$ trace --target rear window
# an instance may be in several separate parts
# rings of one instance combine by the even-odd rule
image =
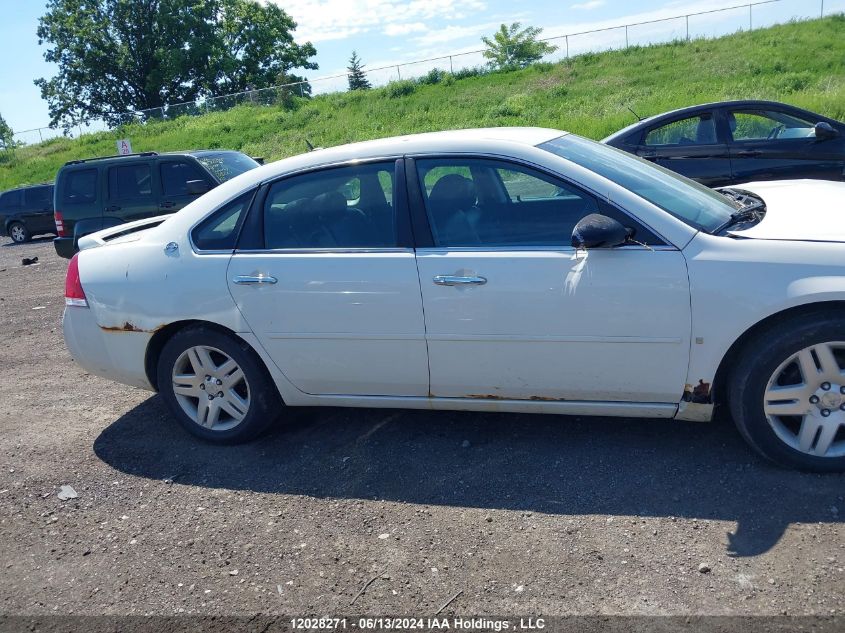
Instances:
[[[96,200],[97,173],[97,169],[85,169],[67,172],[64,179],[64,184],[62,194],[62,200],[63,204],[74,204],[89,203]]]
[[[255,160],[239,152],[230,151],[232,152],[224,152],[196,155],[197,160],[221,183],[252,169],[260,165]]]
[[[196,249],[205,251],[214,250],[234,250],[239,234],[239,230],[255,192],[252,190],[242,195],[219,209],[203,221],[192,231],[191,236]]]

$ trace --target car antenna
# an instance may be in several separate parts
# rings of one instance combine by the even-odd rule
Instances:
[[[637,114],[630,106],[626,105],[625,107],[639,120],[637,121],[643,121],[644,119]]]

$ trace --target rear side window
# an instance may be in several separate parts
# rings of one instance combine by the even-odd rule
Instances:
[[[146,163],[124,165],[110,167],[108,171],[109,183],[109,198],[113,200],[152,197],[152,182],[150,165]]]
[[[63,204],[76,204],[89,203],[96,200],[97,176],[97,169],[72,170],[65,175],[62,196],[62,200]]]
[[[199,250],[235,250],[239,233],[247,211],[255,193],[253,189],[220,208],[196,227],[191,234],[194,246]]]
[[[184,161],[169,161],[160,163],[160,174],[162,185],[163,196],[180,196],[189,194],[187,182],[194,180],[201,180],[207,183],[207,177],[199,168],[194,165]]]
[[[22,200],[22,190],[16,190],[14,191],[10,191],[5,193],[0,196],[0,209],[8,210],[11,209],[15,209],[21,206]]]
[[[25,191],[25,202],[26,206],[39,209],[52,205],[52,195],[51,188],[47,186],[43,187],[33,187]]]
[[[284,179],[274,184],[268,193],[264,207],[264,225],[265,249],[285,249],[382,248],[398,246],[393,202],[394,182],[394,163],[391,161],[326,169]]]
[[[706,114],[675,121],[654,129],[648,132],[645,139],[645,144],[650,146],[659,145],[692,145],[713,144],[717,143],[715,124],[712,115]]]

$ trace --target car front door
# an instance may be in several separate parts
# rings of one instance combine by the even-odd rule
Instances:
[[[841,138],[825,140],[815,138],[815,122],[794,114],[770,109],[734,109],[727,111],[726,117],[730,132],[730,149],[733,179],[738,183],[762,180],[798,179],[804,178],[842,180],[845,163],[845,145]]]
[[[214,187],[217,183],[194,163],[183,159],[170,159],[164,158],[159,160],[158,168],[161,185],[161,191],[159,202],[161,213],[171,213],[180,209],[197,198],[199,194],[190,193],[187,182],[199,180],[206,183],[209,189]]]
[[[327,168],[286,177],[268,186],[250,213],[250,219],[227,271],[231,294],[255,335],[290,382],[305,393],[380,396],[425,396],[428,392],[428,366],[422,307],[416,264],[410,236],[402,161],[380,161]]]
[[[621,211],[563,179],[520,164],[482,157],[417,158],[408,166],[415,213],[424,215],[433,245],[416,249],[430,360],[431,392],[434,397],[644,403],[676,403],[683,393],[689,350],[690,322],[689,287],[684,258],[680,252]],[[644,244],[578,252],[570,246],[573,227],[585,215],[596,212],[613,216],[637,231],[635,238]]]
[[[109,218],[116,219],[126,222],[153,216],[159,213],[156,191],[157,187],[154,177],[151,161],[144,161],[132,160],[122,164],[118,163],[107,167],[107,199],[104,208],[104,220]]]
[[[660,124],[644,132],[641,144],[637,151],[638,155],[660,165],[711,187],[729,184],[731,180],[731,163],[726,139],[720,138],[717,116],[713,111],[706,111],[693,116]]]

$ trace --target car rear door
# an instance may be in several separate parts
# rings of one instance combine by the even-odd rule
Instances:
[[[159,214],[158,199],[158,181],[153,169],[154,161],[150,160],[139,160],[134,158],[130,160],[120,160],[110,165],[106,169],[107,196],[104,211],[104,218],[118,219],[123,222],[128,222],[153,216]]]
[[[162,213],[171,213],[180,209],[197,198],[199,194],[193,194],[189,193],[187,182],[198,180],[205,182],[212,189],[217,183],[193,161],[182,158],[170,157],[160,157],[157,167],[161,186],[159,201],[159,207]]]
[[[22,215],[27,226],[32,233],[36,234],[55,231],[55,225],[53,216],[52,197],[52,186],[46,185],[27,188],[24,191],[24,199]]]
[[[804,178],[842,180],[845,163],[845,143],[840,139],[821,140],[815,138],[814,127],[816,122],[790,112],[778,111],[773,108],[736,108],[726,110],[726,118],[730,132],[730,150],[733,180],[738,183],[763,180],[800,179]]]
[[[676,403],[683,393],[689,350],[690,322],[689,286],[683,254],[629,216],[569,182],[525,165],[484,157],[416,158],[408,168],[415,220],[432,231],[429,236],[415,224],[415,234],[432,245],[417,247],[417,262],[423,299],[430,364],[431,394],[436,397],[597,402]],[[583,216],[596,212],[611,215],[638,231],[636,239],[648,244],[578,252],[570,246],[573,227]]]
[[[304,393],[379,396],[425,396],[428,391],[428,366],[419,282],[408,222],[402,163],[391,160],[335,166],[288,176],[269,185],[254,204],[237,250],[230,260],[227,278],[232,296],[256,336],[288,380]]]
[[[712,111],[703,111],[690,116],[658,124],[644,131],[637,154],[664,167],[712,187],[729,184],[731,177],[731,162],[726,139],[721,138],[717,114]]]

